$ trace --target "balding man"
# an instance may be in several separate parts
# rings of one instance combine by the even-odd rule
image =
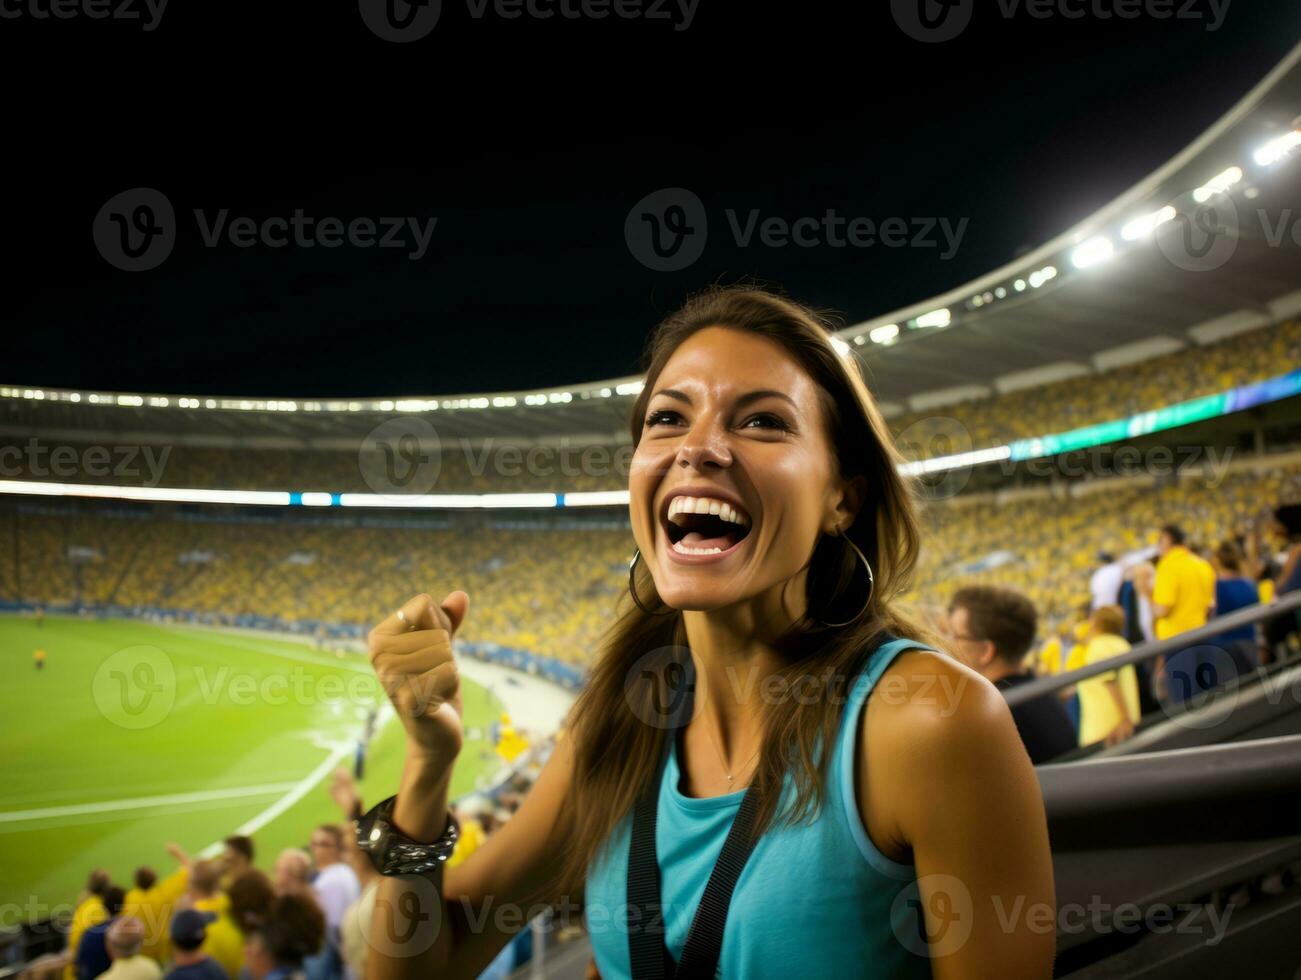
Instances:
[[[141,920],[133,916],[122,916],[114,921],[108,931],[106,939],[107,950],[113,965],[101,976],[101,980],[161,980],[162,972],[157,962],[141,953],[141,949],[145,936],[145,927]]]
[[[306,851],[298,848],[286,848],[276,859],[274,870],[274,884],[277,895],[298,894],[310,894],[311,860]]]

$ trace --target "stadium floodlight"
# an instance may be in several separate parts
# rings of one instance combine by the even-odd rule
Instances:
[[[1213,197],[1226,192],[1243,179],[1244,174],[1240,167],[1235,166],[1227,169],[1193,192],[1193,198],[1199,204],[1204,203]]]
[[[119,395],[116,400],[116,405],[127,407],[138,407],[142,406],[144,402],[143,398],[137,395]]]
[[[1113,257],[1115,250],[1114,246],[1110,239],[1104,236],[1098,236],[1083,243],[1074,250],[1071,256],[1072,263],[1079,269],[1086,269],[1104,263]]]
[[[893,342],[898,336],[900,331],[897,323],[892,323],[877,327],[870,331],[869,336],[872,342],[878,344],[887,344]]]
[[[843,357],[847,356],[851,351],[850,345],[840,338],[835,336],[831,336],[830,341],[837,354]]]
[[[1057,276],[1057,270],[1055,266],[1050,265],[1032,273],[1029,277],[1029,286],[1036,289]]]
[[[1282,160],[1291,154],[1301,143],[1301,131],[1293,130],[1266,143],[1255,152],[1254,159],[1257,165],[1264,167],[1270,166]]]
[[[621,396],[634,396],[640,394],[644,387],[644,381],[634,381],[620,384],[616,386],[616,393]]]
[[[1023,292],[1027,287],[1027,282],[1023,279],[1017,279],[1014,283],[1014,289],[1018,292]]]
[[[1176,208],[1168,205],[1150,214],[1142,216],[1131,221],[1122,228],[1121,235],[1127,241],[1135,241],[1150,236],[1161,225],[1177,218]]]
[[[951,322],[951,312],[947,307],[924,314],[913,321],[914,326],[918,328],[941,328],[949,326]]]
[[[865,344],[868,338],[864,335],[860,334],[854,337],[854,344],[857,346],[861,346]]]

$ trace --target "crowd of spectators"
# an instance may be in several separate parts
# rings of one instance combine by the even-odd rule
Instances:
[[[218,856],[196,860],[174,842],[166,847],[177,866],[163,878],[150,867],[135,868],[130,891],[115,884],[108,869],[92,870],[67,927],[65,950],[38,958],[26,966],[20,980],[353,980],[364,978],[378,874],[356,844],[355,822],[365,810],[351,771],[342,767],[334,773],[327,790],[340,810],[340,823],[324,823],[312,830],[307,848],[287,848],[274,857],[268,874],[257,867],[255,842],[249,836],[231,835]],[[467,858],[516,811],[562,732],[540,741],[493,795],[476,795],[455,804],[462,835],[448,864],[455,866]],[[527,931],[504,949],[482,977],[500,980],[531,954],[532,936]]]

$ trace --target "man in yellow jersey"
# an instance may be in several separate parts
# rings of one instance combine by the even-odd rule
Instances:
[[[162,964],[168,960],[170,953],[169,922],[187,888],[190,863],[189,855],[177,843],[169,843],[166,850],[179,862],[179,867],[171,874],[160,880],[156,879],[146,887],[141,887],[139,877],[136,888],[129,890],[124,903],[123,914],[139,919],[144,926],[142,953]]]
[[[46,661],[46,651],[42,648],[38,648],[33,651],[33,659],[35,668],[38,672],[42,670]]]
[[[212,914],[201,947],[202,952],[214,958],[232,980],[236,980],[243,965],[244,953],[244,938],[229,915],[229,899],[219,889],[221,871],[217,861],[201,860],[193,863],[190,870],[188,892],[191,907],[199,912]]]
[[[1167,639],[1204,626],[1213,610],[1215,599],[1215,574],[1211,565],[1188,548],[1184,531],[1175,524],[1167,524],[1160,529],[1158,540],[1159,558],[1150,596],[1157,640]],[[1155,668],[1158,688],[1163,700],[1178,703],[1219,683],[1214,670],[1199,670],[1199,647],[1193,647],[1158,658]]]
[[[103,901],[103,897],[111,885],[109,873],[102,869],[95,869],[89,876],[83,898],[79,902],[75,909],[69,930],[67,948],[74,957],[82,936],[91,927],[107,921],[109,915]],[[64,970],[64,980],[76,980],[76,964],[70,961]]]

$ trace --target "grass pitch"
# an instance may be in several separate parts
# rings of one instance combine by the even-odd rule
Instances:
[[[384,700],[365,657],[252,635],[127,621],[48,617],[40,626],[33,618],[0,617],[0,653],[4,666],[0,697],[0,921],[1,926],[47,914],[52,908],[73,902],[90,869],[104,866],[118,884],[130,888],[132,871],[143,863],[166,875],[175,867],[164,846],[174,839],[193,855],[252,822],[257,865],[268,871],[282,847],[304,845],[316,823],[340,818],[326,790],[335,765],[350,766],[368,713]],[[484,688],[462,681],[467,739],[453,779],[453,796],[472,791],[502,766],[485,733],[502,706]],[[361,792],[368,806],[396,791],[403,753],[402,725],[388,713],[370,744]],[[44,668],[36,670],[33,654],[38,647],[47,653]]]

